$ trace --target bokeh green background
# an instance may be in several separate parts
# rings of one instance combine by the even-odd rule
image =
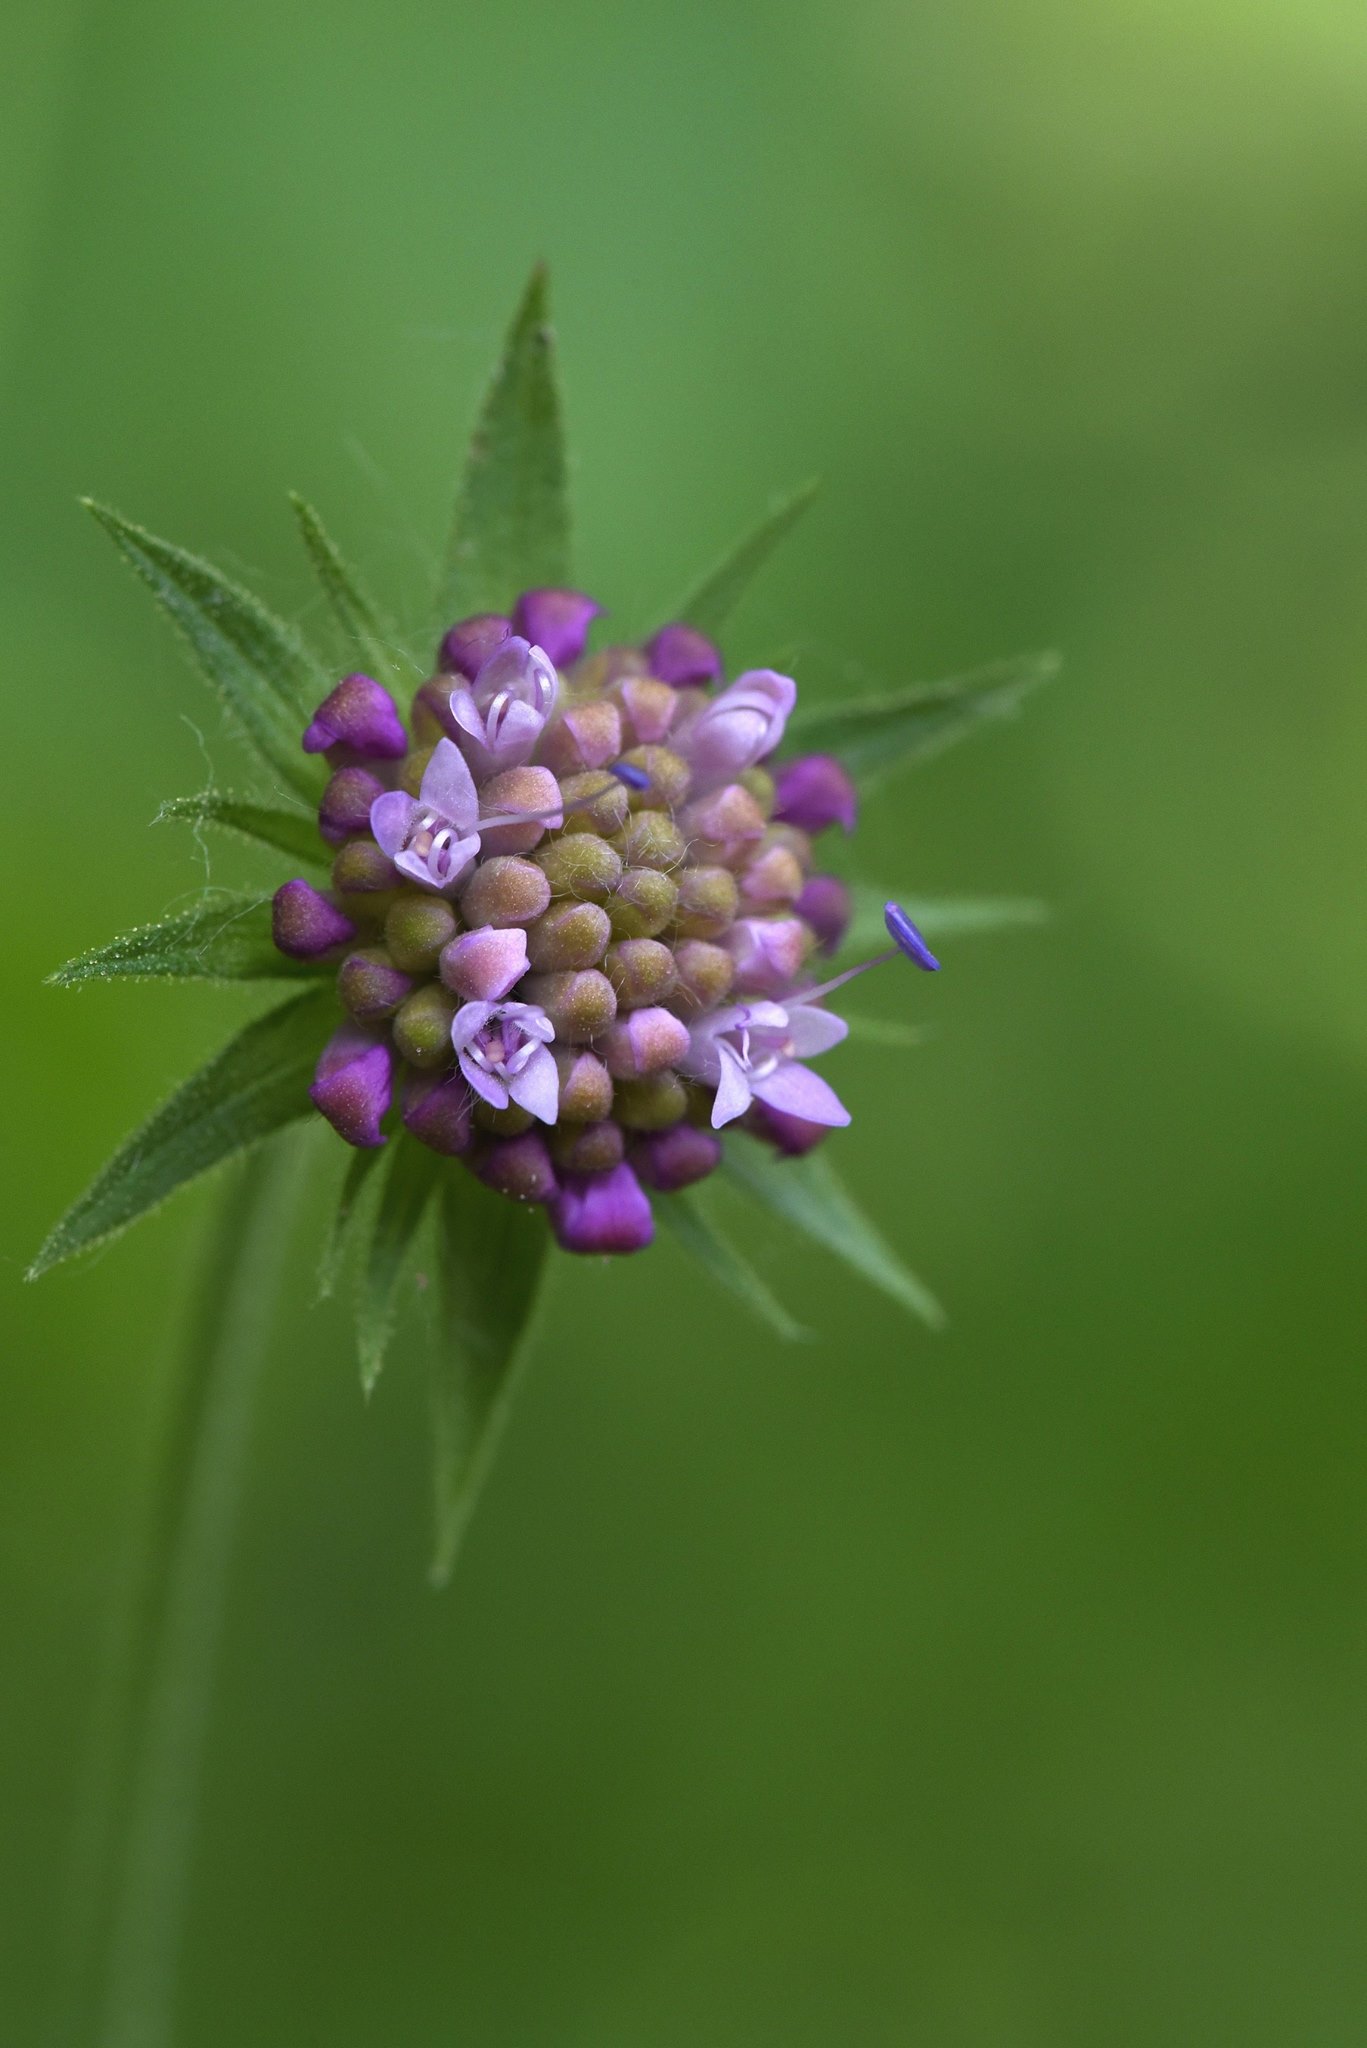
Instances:
[[[115,1560],[135,1520],[170,1343],[212,1197],[197,1193],[88,1266],[21,1289],[26,1256],[106,1152],[253,1000],[185,988],[59,994],[40,985],[57,960],[185,897],[203,876],[191,841],[147,821],[224,753],[212,708],[146,600],[72,501],[87,489],[236,570],[305,623],[314,608],[282,500],[302,488],[396,601],[420,597],[476,393],[532,258],[551,260],[573,439],[582,578],[630,624],[650,619],[780,487],[822,471],[823,500],[737,621],[736,658],[788,657],[814,694],[1060,645],[1068,675],[1022,719],[896,786],[865,817],[862,866],[906,890],[1042,893],[1058,910],[1049,932],[951,945],[934,984],[886,978],[863,1005],[936,1026],[915,1056],[847,1049],[828,1068],[857,1115],[839,1153],[855,1186],[954,1316],[938,1341],[762,1222],[735,1226],[822,1341],[788,1352],[736,1317],[665,1247],[638,1262],[560,1271],[548,1333],[452,1593],[428,1593],[422,1375],[402,1353],[364,1411],[338,1312],[300,1302],[272,1362],[235,1566],[190,1914],[182,2038],[200,2048],[593,2048],[1360,2043],[1367,2034],[1363,1298],[1367,580],[1367,16],[1347,0],[510,1],[16,1],[7,14],[0,128],[6,1208],[0,1439],[0,2041],[40,2043],[55,1981],[64,1850]]]

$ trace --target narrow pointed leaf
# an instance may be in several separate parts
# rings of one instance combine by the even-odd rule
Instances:
[[[788,723],[789,750],[837,755],[866,794],[894,771],[915,761],[931,758],[988,723],[1015,715],[1025,695],[1058,673],[1058,657],[1048,654],[993,664],[964,676],[930,684],[917,684],[857,702],[800,709]]]
[[[348,1246],[354,1231],[358,1226],[358,1212],[369,1189],[375,1170],[386,1155],[381,1148],[351,1149],[336,1208],[320,1258],[317,1283],[318,1300],[327,1299],[334,1293]]]
[[[766,560],[808,509],[819,489],[819,479],[811,479],[772,507],[769,513],[732,550],[678,608],[674,616],[712,638],[718,636]]]
[[[64,986],[115,979],[207,980],[219,981],[316,979],[334,972],[330,966],[288,959],[275,948],[271,935],[271,902],[257,893],[217,892],[211,900],[156,924],[139,927],[66,963],[49,977],[51,985]]]
[[[323,776],[317,761],[301,752],[301,733],[328,683],[292,629],[269,613],[260,602],[205,561],[159,538],[104,506],[86,499],[87,507],[170,617],[241,733],[270,768],[296,789],[315,798]]]
[[[812,1334],[792,1317],[755,1270],[740,1254],[729,1237],[714,1225],[700,1198],[689,1190],[656,1199],[655,1212],[682,1247],[725,1290],[744,1304],[753,1316],[785,1341],[804,1341]]]
[[[444,618],[482,611],[507,611],[520,590],[541,585],[562,586],[569,577],[569,517],[566,466],[545,269],[534,269],[480,411],[458,490],[442,598]]]
[[[424,1215],[435,1186],[440,1163],[437,1155],[403,1135],[389,1140],[387,1171],[366,1252],[357,1304],[357,1335],[362,1387],[369,1395],[381,1370],[398,1315],[401,1287]]]
[[[196,795],[165,800],[152,822],[183,821],[189,823],[197,835],[207,825],[286,853],[293,860],[323,867],[330,864],[331,851],[321,839],[315,811],[296,811],[252,802],[221,791],[208,790]]]
[[[292,1121],[313,1113],[307,1094],[319,1052],[337,1022],[336,998],[330,987],[309,990],[252,1023],[185,1084],[120,1149],[52,1232],[29,1271],[32,1279],[62,1261],[105,1242],[160,1205],[178,1189]]]
[[[797,1160],[776,1158],[752,1143],[737,1139],[727,1145],[726,1166],[737,1182],[778,1216],[845,1261],[864,1278],[934,1330],[944,1327],[945,1313],[930,1291],[904,1264],[857,1205],[820,1151]]]
[[[550,1242],[544,1214],[495,1197],[459,1170],[444,1175],[438,1218],[439,1290],[433,1351],[433,1410],[435,1449],[435,1544],[431,1575],[434,1585],[446,1584],[509,1413],[514,1393],[529,1353],[532,1325]]]
[[[883,889],[869,883],[851,884],[852,919],[841,945],[841,954],[862,954],[889,944],[883,915],[887,901],[896,900],[927,939],[933,941],[982,935],[1010,929],[1037,928],[1049,922],[1050,906],[1036,898],[960,898],[926,899]]]
[[[386,626],[376,606],[364,591],[357,576],[327,532],[316,509],[297,493],[290,493],[290,502],[310,561],[340,629],[348,660],[354,661],[380,682],[410,676],[413,666],[402,655],[392,630]]]

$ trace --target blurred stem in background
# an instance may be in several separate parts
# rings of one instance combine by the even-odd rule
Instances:
[[[62,1995],[61,2040],[72,2044],[94,2038],[101,2048],[170,2048],[204,1746],[246,1455],[289,1244],[303,1149],[297,1132],[288,1132],[252,1153],[230,1189],[208,1244],[200,1294],[171,1390],[159,1490],[133,1595],[125,1604],[101,1730],[78,1826],[73,1918],[74,1968]]]

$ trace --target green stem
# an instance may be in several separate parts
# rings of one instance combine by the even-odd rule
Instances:
[[[203,1288],[176,1386],[156,1523],[123,1664],[133,1728],[127,1747],[128,1787],[108,1924],[108,1948],[96,2038],[100,2048],[171,2048],[201,1770],[228,1575],[255,1402],[275,1316],[299,1174],[299,1147],[286,1138],[255,1150],[229,1193],[218,1231],[211,1237]]]

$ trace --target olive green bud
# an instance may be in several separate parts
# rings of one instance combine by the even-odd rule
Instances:
[[[680,937],[691,939],[713,939],[725,932],[735,918],[739,900],[738,884],[729,869],[718,866],[700,866],[684,869],[678,877],[678,899],[675,922]]]
[[[605,1064],[596,1054],[576,1048],[552,1046],[559,1075],[559,1121],[565,1124],[593,1123],[608,1117],[613,1105],[613,1083]]]
[[[473,1104],[473,1121],[481,1130],[498,1137],[514,1137],[529,1129],[535,1120],[533,1113],[510,1101],[505,1107],[497,1108],[480,1098],[476,1098]]]
[[[640,769],[650,778],[646,789],[628,791],[631,810],[672,809],[682,802],[689,788],[691,773],[688,763],[679,755],[661,745],[639,745],[625,752],[621,758],[627,765]]]
[[[367,835],[349,839],[336,851],[332,871],[333,886],[341,895],[354,896],[391,892],[401,886],[403,876],[374,840]]]
[[[676,1072],[664,1070],[616,1082],[614,1098],[614,1116],[627,1130],[652,1131],[668,1128],[682,1120],[687,1111],[688,1101],[684,1085]]]
[[[636,868],[624,871],[616,890],[605,904],[615,938],[620,939],[654,937],[671,922],[678,899],[678,889],[674,880],[654,869]]]
[[[597,903],[556,903],[541,917],[527,927],[527,950],[529,966],[534,971],[560,971],[595,967],[603,958],[609,944],[612,929],[606,913]]]
[[[338,978],[339,995],[344,1005],[359,1022],[377,1022],[393,1014],[413,991],[413,979],[397,968],[387,950],[381,946],[356,949],[342,962]]]
[[[629,800],[626,786],[602,768],[565,776],[560,784],[564,810],[564,835],[571,836],[584,833],[607,835],[619,829],[629,814]]]
[[[558,1124],[548,1137],[548,1146],[555,1165],[563,1171],[578,1173],[606,1171],[619,1164],[624,1156],[625,1147],[623,1130],[615,1121],[607,1119],[588,1124]]]
[[[761,842],[761,850],[774,846],[782,846],[792,853],[805,873],[810,868],[813,856],[813,847],[811,835],[797,826],[782,822],[768,826]]]
[[[398,787],[414,798],[420,797],[422,779],[435,750],[435,742],[415,748],[406,756],[399,770]]]
[[[428,983],[406,998],[394,1017],[393,1030],[394,1043],[401,1056],[413,1066],[424,1069],[433,1069],[449,1064],[452,1058],[451,1027],[458,1003],[440,983]]]
[[[620,832],[614,834],[611,842],[627,865],[671,871],[681,867],[687,851],[685,835],[671,817],[659,809],[634,813]]]
[[[616,998],[610,982],[600,971],[589,970],[530,975],[522,985],[519,999],[540,1005],[552,1023],[558,1040],[571,1044],[584,1043],[608,1028],[616,1017]]]
[[[762,766],[756,765],[742,773],[738,779],[741,785],[755,800],[766,818],[771,815],[775,798],[775,782],[771,773]]]
[[[468,926],[473,929],[485,926],[500,928],[527,923],[543,914],[550,904],[551,891],[545,875],[531,861],[511,856],[500,856],[484,862],[476,868],[461,898],[461,912]]]
[[[673,999],[675,1008],[686,1014],[711,1009],[722,1003],[730,993],[735,977],[735,963],[730,953],[721,947],[703,940],[688,939],[675,946],[674,953],[676,984]]]
[[[434,972],[442,948],[461,931],[461,923],[453,906],[443,897],[430,892],[403,891],[389,909],[384,926],[385,942],[396,965],[412,974]]]
[[[623,864],[619,853],[604,839],[592,833],[574,832],[557,838],[538,850],[534,860],[547,879],[552,896],[600,902],[610,894],[621,878]]]
[[[662,1002],[673,993],[677,976],[674,955],[667,945],[652,939],[632,939],[615,943],[608,950],[602,966],[617,993],[619,1011]]]
[[[539,1132],[528,1131],[520,1135],[499,1140],[482,1147],[471,1162],[479,1179],[503,1196],[523,1202],[546,1202],[558,1192],[553,1168],[543,1135]]]

